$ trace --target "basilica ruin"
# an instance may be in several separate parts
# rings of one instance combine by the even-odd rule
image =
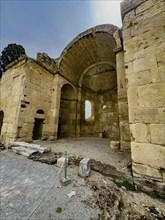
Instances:
[[[7,70],[3,75],[0,81],[0,88],[1,92],[0,101],[0,130],[1,140],[7,147],[11,146],[14,141],[20,141],[31,142],[38,139],[45,140],[52,140],[65,137],[98,137],[107,138],[111,141],[120,142],[120,149],[131,149],[132,162],[134,175],[141,177],[145,177],[160,182],[165,182],[165,21],[165,4],[164,0],[124,0],[121,5],[122,29],[110,24],[100,25],[87,30],[80,34],[69,43],[62,52],[59,58],[53,59],[44,53],[38,53],[36,60],[29,58],[22,58],[8,65]],[[90,106],[90,116],[86,119],[85,114],[87,101]]]

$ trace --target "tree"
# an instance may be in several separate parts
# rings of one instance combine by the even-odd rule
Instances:
[[[1,78],[3,71],[4,73],[6,69],[6,65],[7,65],[15,60],[16,60],[20,57],[24,55],[26,55],[25,50],[21,45],[13,44],[8,44],[8,46],[4,48],[1,54],[0,59],[0,76]]]

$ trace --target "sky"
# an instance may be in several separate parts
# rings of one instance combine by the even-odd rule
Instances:
[[[121,0],[50,0],[0,0],[0,40],[1,45],[0,52],[9,44],[14,43],[22,45],[25,49],[27,55],[32,58],[36,58],[37,52],[47,53],[50,57],[55,58],[59,57],[65,47],[78,35],[88,29],[97,25],[104,24],[112,24],[121,27],[120,4]]]

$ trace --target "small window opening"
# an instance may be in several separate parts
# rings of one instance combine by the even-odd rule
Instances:
[[[44,111],[42,110],[38,110],[37,113],[40,114],[44,114]]]
[[[93,109],[94,111],[92,103],[88,100],[86,100],[85,103],[85,120],[88,121],[93,121],[94,119],[94,112]]]

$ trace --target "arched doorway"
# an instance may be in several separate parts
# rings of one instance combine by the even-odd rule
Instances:
[[[35,116],[34,120],[33,135],[33,137],[32,135],[33,140],[41,140],[42,138],[43,125],[44,119],[44,111],[39,109],[36,113],[36,118]]]
[[[1,109],[0,114],[0,134],[1,136],[1,131],[3,123],[4,113]]]
[[[73,88],[70,84],[66,84],[61,88],[61,92],[60,109],[59,119],[58,130],[58,138],[65,137],[71,137],[75,136],[76,132],[76,103],[75,92]]]

